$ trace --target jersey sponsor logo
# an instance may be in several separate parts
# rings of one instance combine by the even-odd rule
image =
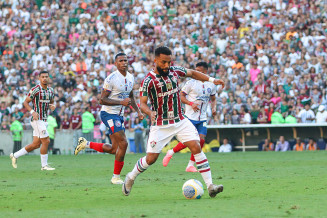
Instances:
[[[179,89],[177,88],[174,89],[167,92],[161,93],[158,94],[158,97],[165,97],[165,96],[173,94],[178,92]]]
[[[156,141],[151,141],[150,144],[150,145],[153,149],[156,145]]]
[[[117,121],[116,119],[115,124],[117,127],[121,127],[122,124],[121,123],[118,119]]]
[[[39,100],[40,102],[45,103],[50,103],[50,100]]]

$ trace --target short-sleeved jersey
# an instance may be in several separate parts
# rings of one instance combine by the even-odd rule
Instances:
[[[110,92],[108,98],[115,100],[122,100],[129,97],[131,91],[132,91],[134,84],[134,79],[133,75],[128,72],[127,71],[126,76],[124,76],[117,70],[116,70],[107,77],[104,82],[103,89],[106,91]],[[110,114],[116,114],[120,116],[122,116],[124,112],[124,108],[126,108],[122,105],[116,105],[112,106],[102,105],[101,111],[104,111]]]
[[[148,96],[151,102],[152,110],[156,112],[156,120],[154,124],[158,126],[172,124],[176,123],[185,118],[182,111],[181,105],[180,94],[180,90],[178,84],[178,78],[186,76],[186,69],[182,67],[172,66],[169,70],[169,75],[164,77],[157,74],[155,74],[153,70],[149,72],[142,82],[140,89],[140,96]]]
[[[37,85],[31,89],[28,94],[28,98],[29,96],[32,100],[33,106],[33,110],[37,112],[39,115],[39,120],[47,121],[49,106],[50,102],[54,99],[54,92],[52,88],[50,87],[49,87],[46,89],[42,88],[42,86],[41,85]],[[33,116],[32,119],[33,121]]]
[[[182,93],[183,92],[187,95],[186,98],[190,101],[199,104],[199,111],[195,112],[190,105],[185,105],[185,114],[190,120],[201,121],[207,120],[206,112],[207,110],[208,103],[210,99],[210,96],[212,96],[216,94],[216,87],[213,83],[209,82],[203,82],[196,80],[193,79],[188,81],[182,89]]]

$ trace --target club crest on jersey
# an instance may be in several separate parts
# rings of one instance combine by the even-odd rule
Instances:
[[[117,127],[121,127],[121,123],[118,119],[117,121],[116,119],[115,124]]]
[[[151,141],[150,144],[150,145],[153,149],[156,145],[156,141]]]
[[[210,93],[211,93],[211,88],[207,88],[207,92]]]
[[[172,83],[171,82],[167,82],[167,84],[166,85],[168,90],[172,89]]]

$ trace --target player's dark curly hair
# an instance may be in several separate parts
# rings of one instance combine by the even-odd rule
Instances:
[[[203,61],[202,62],[198,62],[196,65],[196,67],[204,67],[206,69],[210,68],[209,67],[207,63]]]
[[[159,46],[161,47],[157,47],[155,50],[155,57],[161,56],[160,55],[160,54],[169,55],[173,54],[172,53],[170,49],[168,47],[164,46]]]

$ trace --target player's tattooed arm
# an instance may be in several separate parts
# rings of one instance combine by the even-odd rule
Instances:
[[[109,98],[108,98],[110,93],[106,90],[102,90],[101,95],[99,102],[99,104],[104,105],[111,106],[118,105],[129,106],[131,104],[131,100],[130,98],[126,98],[122,100],[116,100]]]
[[[144,119],[144,115],[142,113],[140,109],[136,103],[133,91],[131,91],[129,97],[131,100],[131,106],[135,109],[133,110],[137,111],[139,119],[142,120]]]
[[[222,88],[224,88],[224,81],[220,79],[216,79],[212,77],[210,77],[207,75],[195,70],[190,69],[186,69],[187,73],[186,76],[188,77],[192,77],[194,79],[199,80],[204,82],[207,81],[214,83],[216,85],[222,85]]]
[[[148,106],[147,104],[148,100],[148,97],[146,96],[141,96],[140,99],[140,108],[143,113],[148,115],[151,119],[151,122],[154,123],[156,118],[156,112],[151,110]]]
[[[23,104],[26,109],[32,114],[34,120],[38,120],[39,118],[39,114],[33,110],[29,104],[32,100],[30,97],[26,97],[26,98]]]

